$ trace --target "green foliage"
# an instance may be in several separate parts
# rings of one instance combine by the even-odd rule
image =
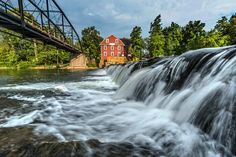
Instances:
[[[215,28],[216,31],[222,33],[220,34],[225,35],[229,34],[230,23],[229,22],[227,18],[228,17],[223,16],[220,20],[218,20],[216,25]]]
[[[180,55],[186,51],[191,50],[208,47],[218,47],[236,44],[236,12],[229,19],[224,16],[218,20],[214,28],[207,32],[204,30],[205,24],[200,21],[189,21],[185,26],[181,26],[173,22],[168,27],[162,28],[161,15],[158,15],[151,24],[148,38],[142,39],[141,35],[142,31],[141,27],[135,26],[130,34],[131,40],[131,45],[128,50],[135,60],[139,60],[143,55],[147,56],[146,52],[149,52],[149,57],[165,56]],[[58,49],[52,46],[45,45],[39,42],[21,39],[17,37],[7,34],[9,33],[19,35],[6,29],[3,30],[9,32],[6,34],[0,33],[0,66],[16,67],[20,69],[38,65],[55,65],[68,63],[71,57],[69,53]],[[82,38],[81,43],[76,43],[80,49],[82,44],[83,51],[91,60],[94,59],[98,65],[100,58],[100,48],[99,43],[103,40],[96,28],[94,26],[83,29],[82,31]],[[30,16],[29,20],[34,20]]]
[[[178,54],[178,51],[181,44],[181,42],[183,38],[182,32],[182,28],[177,24],[173,22],[172,21],[171,26],[164,28],[163,32],[165,36],[165,45],[164,52],[165,56],[172,55],[174,55]]]
[[[39,42],[28,40],[21,39],[18,37],[6,34],[1,33],[0,48],[0,66],[15,67],[18,69],[23,69],[31,67],[38,65],[48,65],[61,64],[68,63],[70,59],[70,54],[71,53],[60,50],[59,51],[56,47],[45,45],[44,44]],[[8,30],[4,30],[12,34],[16,34]]]
[[[205,36],[205,32],[204,27],[205,27],[205,23],[203,23],[199,20],[197,21],[191,21],[184,27],[182,33],[183,31],[183,38],[181,46],[181,51],[184,52],[188,50],[199,49],[197,48],[202,48],[201,39],[202,41],[202,36]]]
[[[217,23],[215,27],[211,31],[207,32],[204,30],[205,24],[200,21],[201,20],[195,21],[189,21],[188,24],[182,27],[177,24],[172,22],[171,25],[162,29],[161,24],[161,17],[159,14],[156,18],[153,23],[151,23],[150,31],[150,35],[148,39],[148,48],[150,56],[153,57],[158,56],[179,55],[187,51],[201,48],[212,47],[218,47],[236,44],[236,13],[228,20],[225,16],[220,19]]]
[[[150,31],[149,34],[150,32],[149,43],[149,49],[148,47],[150,54],[151,57],[163,56],[164,54],[165,38],[162,30],[161,23],[161,15],[158,15],[155,19],[153,23],[151,23]]]
[[[143,40],[141,35],[142,31],[141,27],[135,26],[132,31],[130,35],[131,39],[131,46],[132,50],[131,48],[130,51],[131,55],[135,58],[139,58],[139,59],[143,56],[142,52],[143,46]]]
[[[234,44],[236,44],[236,13],[233,15],[232,15],[229,22],[230,22],[229,30],[229,34],[231,39],[231,43]]]
[[[223,46],[231,44],[230,43],[230,39],[229,35],[223,35],[219,32],[214,31],[216,30],[211,30],[213,31],[208,32],[206,36],[202,36],[201,39],[201,48],[208,47],[219,47]]]
[[[95,59],[97,64],[99,63],[100,59],[100,42],[104,39],[100,36],[100,32],[96,30],[97,29],[93,26],[91,27],[89,27],[82,30],[82,38],[81,42],[83,49],[83,50],[87,57],[91,58],[90,59],[94,58]]]
[[[32,67],[31,63],[27,61],[22,61],[17,64],[17,69],[27,69],[31,67]]]
[[[93,63],[88,63],[87,66],[90,67],[97,67],[97,65]]]
[[[38,54],[38,59],[37,64],[41,65],[45,64],[45,65],[62,64],[66,63],[70,60],[70,56],[67,52],[55,49],[48,49],[50,50],[43,51]]]
[[[229,20],[228,18],[224,16],[219,20],[218,20],[216,25],[214,29],[215,32],[219,33],[219,37],[220,37],[226,40],[228,40],[224,42],[228,45],[231,45],[236,44],[236,12],[234,15],[233,14]],[[223,42],[222,40],[221,42]]]

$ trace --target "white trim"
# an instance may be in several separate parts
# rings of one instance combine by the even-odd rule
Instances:
[[[118,57],[120,57],[121,56],[121,52],[119,51],[118,53]]]
[[[114,46],[112,44],[111,49],[112,50],[114,50]]]
[[[104,52],[103,55],[106,56],[107,56],[107,52]]]
[[[114,56],[114,52],[111,52],[111,56]]]

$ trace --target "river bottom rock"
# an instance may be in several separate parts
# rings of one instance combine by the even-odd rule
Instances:
[[[134,145],[130,143],[102,143],[95,139],[92,139],[84,142],[82,141],[58,142],[55,138],[50,136],[46,136],[42,137],[34,135],[31,128],[26,128],[22,127],[20,128],[8,128],[0,130],[0,139],[1,137],[0,146],[0,157],[139,157],[157,157],[164,156],[164,153],[159,150],[154,150],[152,149]]]

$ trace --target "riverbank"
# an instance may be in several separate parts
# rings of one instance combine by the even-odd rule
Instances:
[[[0,67],[0,70],[15,70],[13,69],[20,70],[24,69],[35,70],[46,70],[57,69],[72,70],[95,70],[99,68],[97,67],[77,67],[63,66],[59,66],[53,65],[51,66],[43,66],[29,67],[25,68],[9,67]]]

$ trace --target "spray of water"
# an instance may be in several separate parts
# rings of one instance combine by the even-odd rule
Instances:
[[[235,107],[236,97],[236,71],[234,67],[236,66],[236,48],[234,46],[215,49],[204,49],[188,52],[178,57],[160,59],[131,64],[110,66],[108,69],[95,71],[78,82],[54,83],[50,82],[41,84],[30,84],[0,87],[1,92],[7,93],[8,98],[25,102],[21,108],[31,108],[25,112],[16,112],[9,117],[0,119],[0,127],[13,127],[21,125],[29,125],[35,127],[35,133],[41,135],[54,135],[61,141],[97,139],[103,142],[129,142],[137,146],[163,151],[169,157],[229,157],[236,153],[235,147],[236,135],[235,131],[236,123],[235,119],[236,111]]]

